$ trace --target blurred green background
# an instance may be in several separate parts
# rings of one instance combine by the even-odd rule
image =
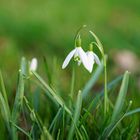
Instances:
[[[43,56],[46,56],[48,63],[51,64],[54,60],[54,56],[59,62],[59,68],[61,69],[61,65],[65,57],[69,51],[73,49],[74,45],[74,38],[76,31],[80,26],[84,24],[88,25],[88,29],[95,31],[95,32],[103,43],[105,51],[108,54],[110,67],[114,67],[114,61],[115,53],[118,52],[118,53],[125,49],[129,50],[134,53],[135,57],[140,57],[140,27],[139,29],[140,21],[140,0],[119,0],[115,1],[111,0],[98,1],[92,0],[84,1],[86,0],[76,0],[78,1],[70,0],[5,0],[0,0],[0,68],[5,72],[10,73],[11,82],[12,84],[12,79],[15,79],[15,73],[17,76],[17,71],[19,67],[20,60],[22,56],[26,56],[29,60],[33,57],[37,57],[42,63]],[[83,34],[83,42],[90,43],[88,39],[88,33]],[[120,71],[115,67],[109,72],[113,75],[116,71]],[[87,44],[83,43],[83,45],[85,49]],[[136,73],[139,75],[139,72]],[[87,31],[83,31],[84,33]]]

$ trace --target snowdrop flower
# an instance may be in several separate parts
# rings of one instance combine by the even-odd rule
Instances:
[[[30,71],[36,71],[38,63],[36,58],[34,58],[31,60],[30,67]]]
[[[95,62],[99,65],[101,64],[101,63],[97,55],[91,50],[93,50],[93,46],[94,45],[90,44],[90,50],[86,52],[87,57],[89,65],[89,71],[91,74],[93,67],[93,66]]]
[[[73,56],[74,58],[74,60],[78,62],[78,66],[79,65],[82,63],[87,70],[89,70],[89,66],[87,56],[83,49],[81,47],[81,42],[80,35],[79,35],[76,41],[77,41],[76,44],[75,50],[74,48],[67,56],[63,63],[62,68],[62,69],[66,68],[72,58]]]

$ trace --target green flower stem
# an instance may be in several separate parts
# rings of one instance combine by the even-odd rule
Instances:
[[[106,56],[104,52],[103,46],[99,39],[94,32],[90,31],[89,31],[92,36],[93,36],[96,41],[96,42],[93,43],[97,46],[101,53],[103,58],[104,68],[104,113],[106,116],[106,114],[108,110],[108,100],[107,85],[107,71],[106,60]]]
[[[105,115],[108,110],[108,99],[107,86],[107,71],[106,60],[106,56],[104,56],[104,113]]]
[[[77,30],[76,35],[75,35],[74,42],[75,42],[75,47],[77,47],[77,40],[79,40],[78,42],[78,45],[81,45],[81,39],[79,37],[80,37],[80,31],[87,26],[86,25],[83,25]],[[80,39],[80,40],[79,39]]]
[[[69,102],[70,109],[72,107],[72,103],[74,95],[74,91],[75,79],[75,68],[73,66],[72,74],[71,83],[70,96],[70,104]]]

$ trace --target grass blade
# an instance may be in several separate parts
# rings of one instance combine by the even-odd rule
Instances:
[[[136,113],[139,113],[140,112],[140,108],[138,108],[128,112],[129,109],[132,103],[131,100],[129,104],[129,105],[126,111],[126,113],[124,113],[121,117],[117,118],[114,122],[110,123],[111,124],[107,127],[106,128],[103,133],[102,138],[105,139],[109,138],[109,137],[114,130],[117,126],[123,119]]]
[[[22,57],[20,69],[21,69],[22,75],[27,76],[28,72],[28,67],[27,62],[25,58],[26,57]]]
[[[61,132],[59,128],[57,135],[57,140],[60,140],[60,132]]]
[[[87,132],[84,126],[82,124],[81,129],[82,132],[83,130],[83,134],[84,140],[89,140],[89,137]]]
[[[68,136],[68,140],[72,140],[74,135],[75,128],[75,124],[77,127],[77,125],[80,115],[82,104],[82,98],[81,91],[79,91],[77,99],[77,101],[75,109],[73,121],[72,120],[71,125]]]
[[[6,103],[3,96],[2,95],[0,91],[0,104],[1,110],[3,117],[4,121],[5,120],[8,130],[10,131],[10,124],[9,126],[10,115],[8,111]]]
[[[122,74],[121,76],[120,76],[116,78],[110,82],[108,83],[107,88],[108,92],[110,90],[115,86],[122,80],[123,76]],[[104,89],[100,92],[103,94],[104,94]]]
[[[24,73],[26,68],[24,68],[25,64],[25,58],[22,58],[21,64],[21,68],[23,69],[19,70],[19,72],[18,85],[15,99],[13,108],[12,113],[12,114],[11,118],[13,123],[17,124],[18,119],[20,112],[20,111],[22,107],[24,92],[24,78],[23,74],[26,74]],[[16,140],[18,139],[17,132],[16,128],[15,127],[11,127],[14,129],[12,129],[13,139]]]
[[[58,104],[62,107],[64,107],[64,109],[65,109],[67,113],[71,115],[71,111],[69,109],[65,104],[61,97],[58,96],[48,84],[46,84],[44,80],[35,72],[33,72],[34,76],[37,78],[47,91],[48,91],[49,91],[49,93],[50,93]],[[48,92],[45,92],[47,93],[48,93]]]
[[[140,112],[140,108],[139,108],[132,110],[126,113],[125,116],[126,117],[127,117],[136,113],[139,113]]]
[[[95,97],[93,99],[89,105],[87,109],[87,111],[83,116],[81,122],[82,123],[85,121],[88,116],[88,113],[95,110],[98,105],[100,102],[100,100],[102,100],[104,96],[104,89],[99,93],[97,93]],[[119,83],[122,79],[122,75],[116,78],[110,82],[109,82],[107,87],[108,91],[110,90]]]
[[[43,132],[42,137],[44,137],[40,140],[54,140],[52,136],[46,128],[47,127],[43,127]]]
[[[15,123],[11,121],[11,124],[20,131],[24,134],[30,139],[28,140],[31,140],[31,137],[29,133],[28,133],[20,127],[15,124]]]
[[[43,132],[43,128],[41,126],[39,119],[38,120],[39,116],[38,118],[37,115],[34,110],[34,108],[33,110],[29,104],[29,102],[25,96],[23,98],[26,106],[30,112],[30,117],[32,121],[36,122],[36,124],[37,124],[40,131]]]
[[[6,106],[9,116],[11,113],[10,114],[10,109],[9,105],[6,91],[3,79],[1,71],[0,72],[0,79],[1,89],[5,102],[5,103],[7,107]]]
[[[130,74],[127,70],[124,75],[123,79],[119,93],[119,95],[118,95],[116,103],[114,109],[113,114],[111,120],[111,122],[114,122],[120,115],[121,111],[122,111],[125,100],[126,95],[128,87],[129,75]]]
[[[24,81],[23,76],[20,70],[19,72],[19,79],[17,91],[15,99],[14,106],[12,112],[12,120],[16,120],[14,122],[17,120],[19,113],[20,110],[22,105],[24,92]]]
[[[49,131],[51,131],[54,125],[61,113],[62,109],[63,108],[59,108],[59,109],[52,122],[49,128]]]
[[[24,99],[23,97],[25,104],[30,112],[30,116],[32,121],[35,122],[36,122],[37,125],[39,129],[42,134],[41,135],[41,139],[46,140],[44,139],[52,140],[53,140],[53,139],[50,133],[49,132],[49,131],[43,124],[39,116],[34,110],[34,108],[33,110],[29,104],[29,102],[25,96],[24,95]]]
[[[49,71],[49,67],[45,56],[43,57],[44,63],[45,71],[47,75],[49,84],[50,86],[52,82],[51,72]]]
[[[95,73],[92,74],[91,78],[87,83],[82,92],[82,98],[84,99],[88,94],[91,89],[95,84],[103,70],[103,65],[101,62],[101,65],[96,69]]]

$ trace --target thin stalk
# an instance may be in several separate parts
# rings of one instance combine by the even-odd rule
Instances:
[[[32,120],[36,122],[41,132],[43,132],[43,130],[40,123],[34,110],[34,109],[31,108],[28,101],[26,97],[24,96],[23,98],[25,102],[25,104],[28,109],[32,115]]]
[[[31,135],[23,129],[22,128],[18,126],[14,123],[11,121],[10,121],[13,126],[25,135],[30,139],[28,140],[32,140]]]
[[[105,116],[108,110],[108,100],[107,85],[107,71],[106,60],[106,56],[104,52],[103,46],[99,39],[94,32],[90,31],[89,31],[92,36],[93,36],[96,41],[97,42],[93,42],[93,44],[95,44],[97,46],[101,53],[103,58],[104,68],[104,114]]]
[[[108,110],[108,99],[107,86],[107,72],[106,59],[106,55],[104,58],[104,115],[106,115],[106,113]]]
[[[74,36],[75,47],[76,45],[76,41],[79,35],[80,35],[80,31],[84,28],[86,27],[86,25],[82,25],[77,31],[75,37]]]
[[[73,66],[72,76],[71,83],[70,96],[70,109],[72,106],[72,102],[74,95],[74,91],[75,77],[75,68]]]

